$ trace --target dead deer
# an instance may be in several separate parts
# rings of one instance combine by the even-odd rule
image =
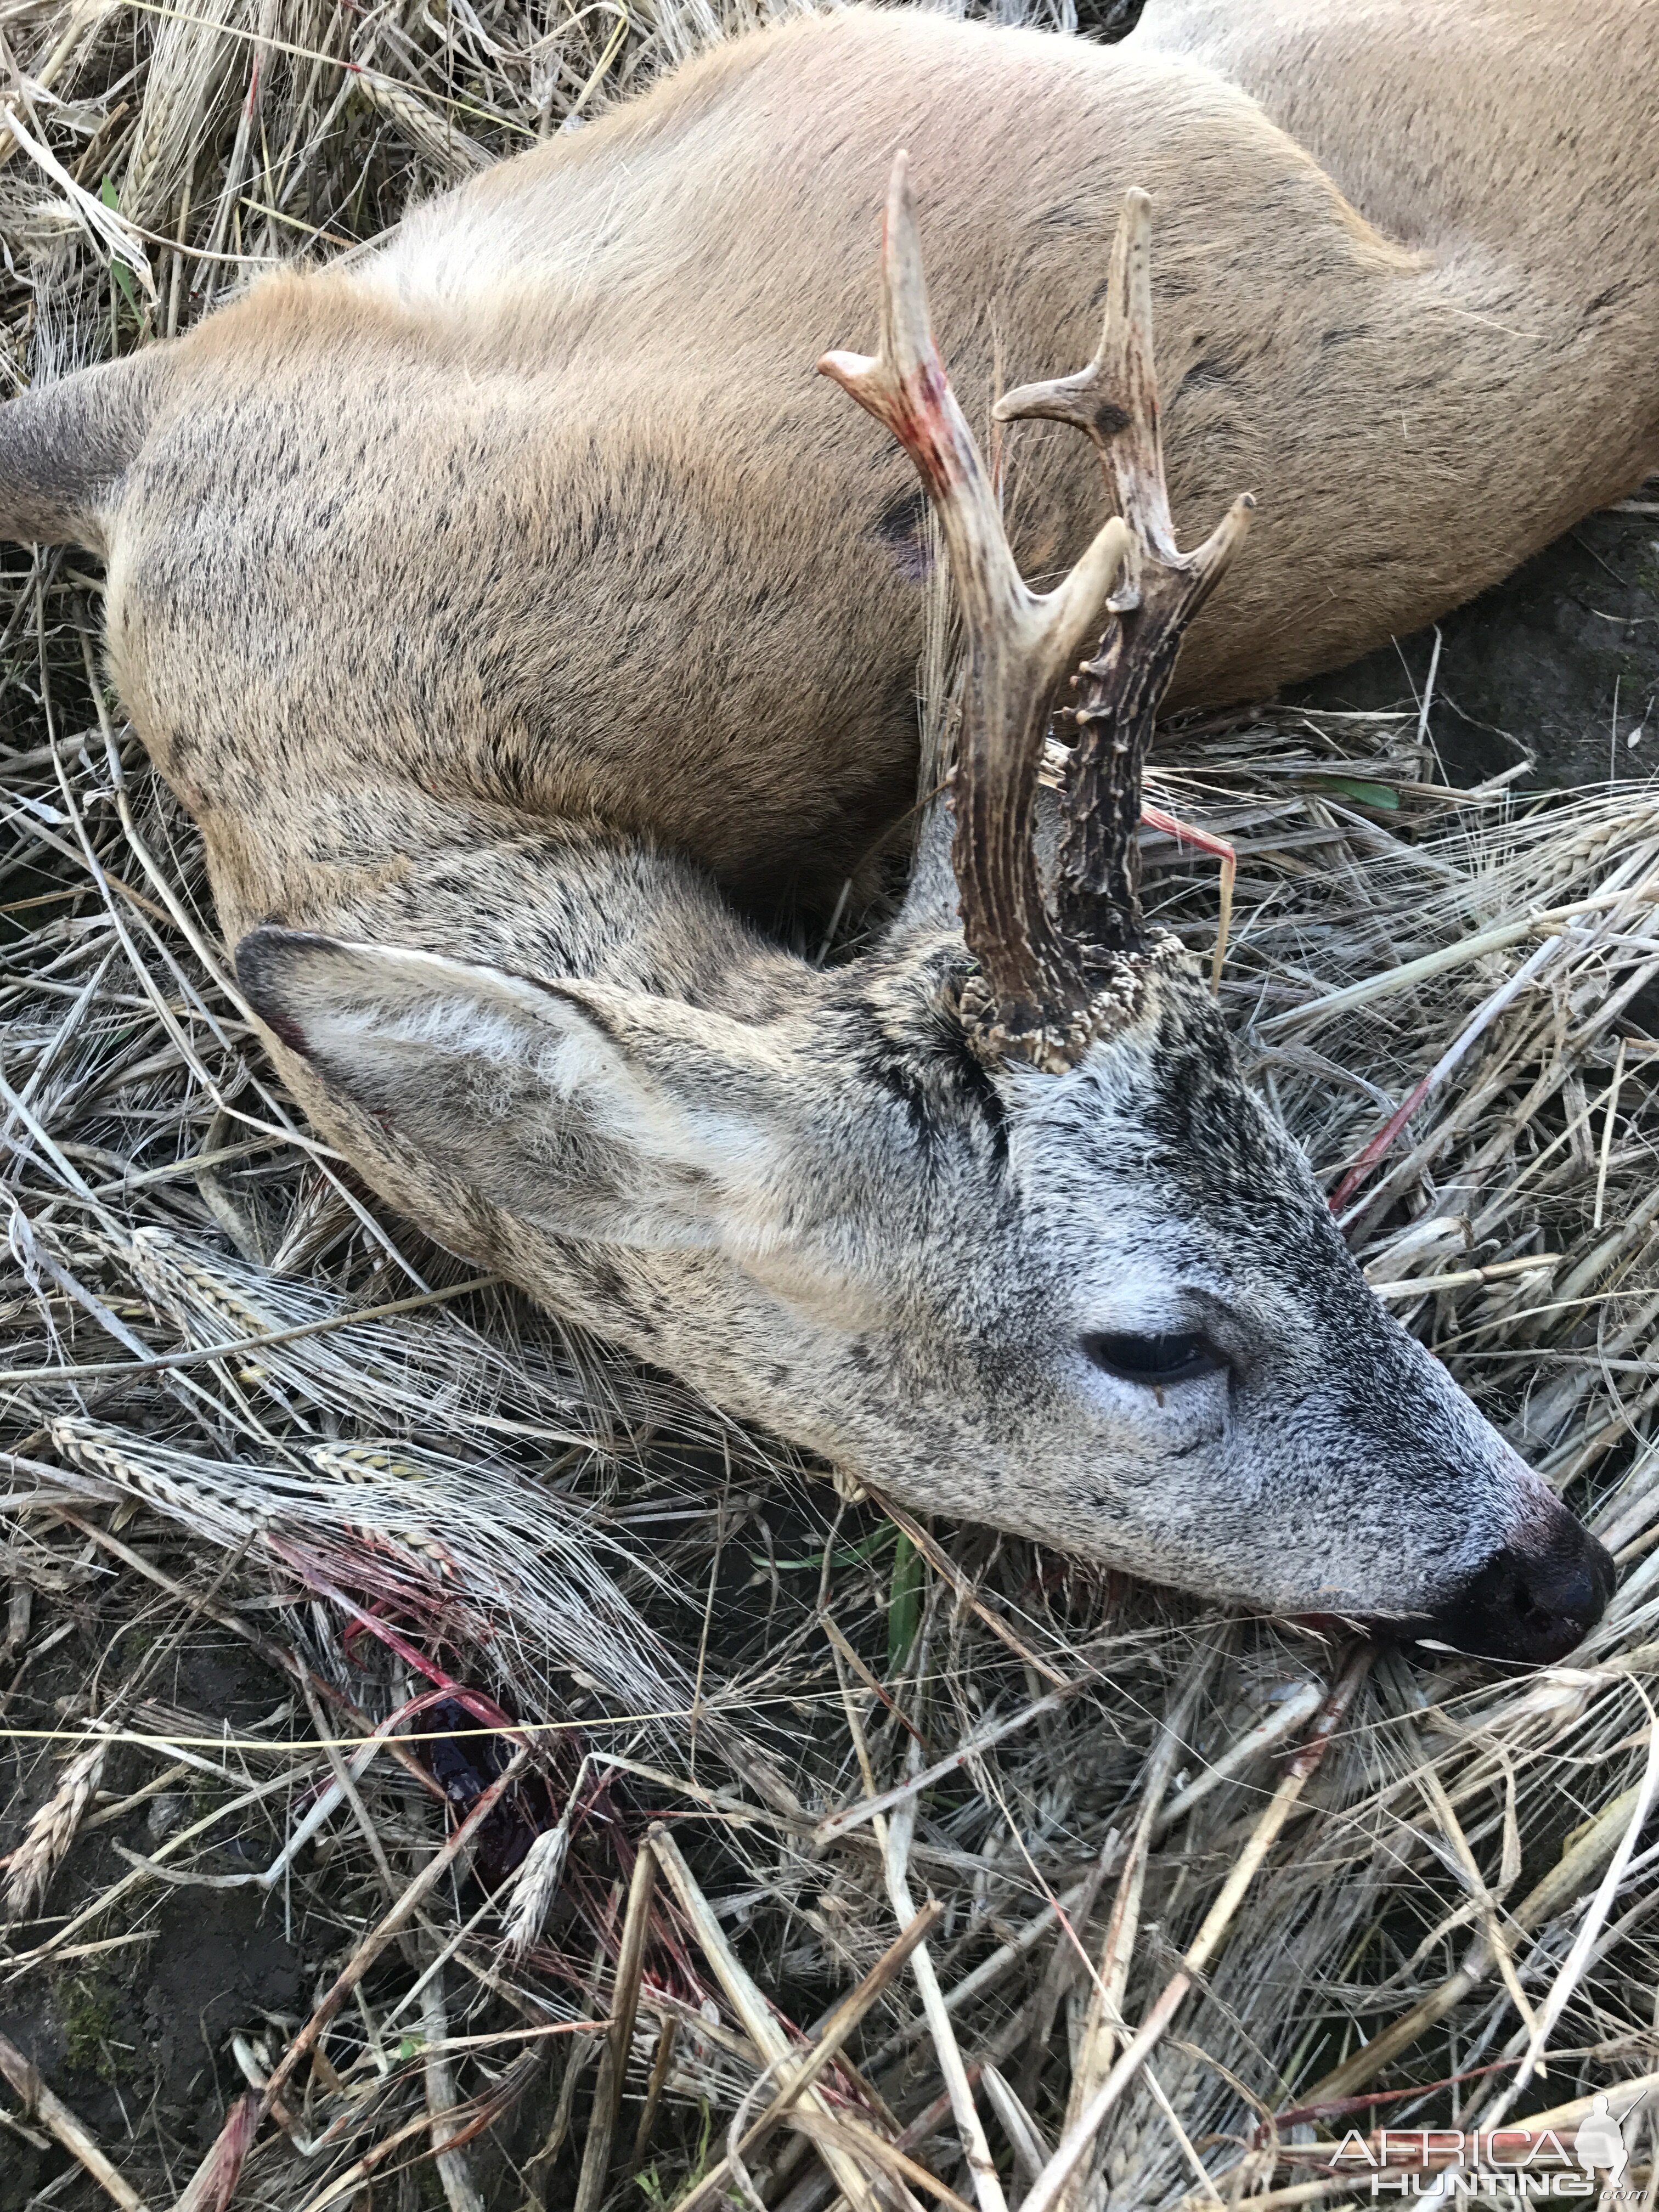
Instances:
[[[732,45],[621,115],[435,203],[359,268],[271,280],[177,343],[39,393],[0,416],[0,526],[105,553],[111,669],[150,752],[198,820],[242,989],[307,1112],[396,1206],[550,1305],[911,1504],[979,1518],[1165,1581],[1275,1607],[1406,1620],[1475,1650],[1537,1661],[1571,1649],[1605,1602],[1608,1559],[1366,1289],[1297,1149],[1245,1088],[1203,979],[1139,912],[1135,837],[1146,741],[1189,621],[1184,696],[1229,696],[1345,653],[1469,592],[1642,469],[1654,428],[1650,210],[1601,209],[1612,269],[1564,234],[1540,278],[1382,238],[1250,99],[1188,61],[857,12]],[[1144,203],[1132,201],[1106,282],[1107,333],[1088,372],[1008,394],[997,413],[1073,422],[1101,448],[1104,483],[1087,490],[1051,431],[1026,430],[1014,550],[933,342],[902,168],[887,205],[879,356],[824,360],[881,427],[827,410],[809,366],[855,315],[871,185],[902,134],[926,154],[951,352],[965,360],[971,412],[988,398],[995,297],[1012,362],[1050,369],[1106,268],[1107,210],[1139,175],[1159,198],[1180,465],[1166,493],[1152,362]],[[825,969],[792,956],[742,908],[827,896],[909,797],[923,532],[882,431],[906,448],[943,527],[967,641],[953,821],[935,809],[902,914],[873,951]],[[1051,694],[1082,655],[1054,860],[1038,860],[1035,817]],[[1220,580],[1246,511],[1183,556],[1170,518],[1252,479],[1265,499],[1249,556]],[[1541,8],[1443,8],[1461,38],[1537,16],[1539,49],[1504,66],[1562,98]],[[1580,34],[1652,46],[1659,10],[1612,0],[1570,10]],[[1492,362],[1539,351],[1518,418]],[[1021,578],[1083,546],[1047,597]]]

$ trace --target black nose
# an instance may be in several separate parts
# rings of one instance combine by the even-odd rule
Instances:
[[[1607,1551],[1562,1508],[1535,1539],[1519,1539],[1494,1553],[1427,1622],[1413,1630],[1474,1655],[1539,1665],[1559,1661],[1572,1650],[1600,1619],[1614,1587],[1614,1565]]]

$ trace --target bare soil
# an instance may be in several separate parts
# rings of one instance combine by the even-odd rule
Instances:
[[[306,2012],[317,1970],[284,1935],[284,1899],[252,1888],[191,1888],[170,1889],[142,1923],[143,1939],[22,1977],[0,1989],[0,2032],[27,2054],[100,2143],[116,2147],[124,2171],[153,2203],[167,2203],[216,2136],[228,2104],[245,2085],[232,2060],[230,2038]],[[163,1838],[198,1814],[201,1802],[184,1778],[120,1820],[79,1836],[51,1888],[45,1920],[9,1931],[15,1949],[45,1938],[130,1870],[121,1850],[149,1856]],[[241,1645],[210,1626],[179,1651],[151,1690],[161,1700],[228,1735],[262,1721],[284,1699],[287,1686]],[[35,1644],[69,1620],[72,1634],[23,1678],[5,1711],[18,1729],[70,1725],[87,1713],[86,1686],[107,1656],[115,1615],[107,1604],[55,1607],[49,1604],[36,1621]],[[0,2132],[0,2212],[20,2212],[37,2203],[90,2208],[107,2202],[55,2143],[43,2150],[11,2130]],[[12,1849],[62,1768],[27,1740],[0,1748],[0,1853]],[[155,1761],[116,1749],[106,1763],[101,1788],[116,1802],[154,1778]],[[227,1826],[217,1863],[234,1870],[242,1838]],[[88,1929],[94,1943],[113,1923]]]
[[[1447,617],[1440,626],[1428,727],[1450,781],[1468,787],[1527,762],[1517,790],[1575,787],[1640,775],[1659,763],[1659,486],[1627,503],[1649,514],[1610,511],[1594,514],[1484,596]],[[1372,710],[1420,706],[1436,658],[1436,634],[1431,629],[1301,688],[1295,696],[1321,708]]]

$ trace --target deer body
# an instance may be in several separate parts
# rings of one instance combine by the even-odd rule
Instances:
[[[1438,7],[1425,34],[1421,7],[1301,9],[1314,58],[1331,41],[1356,87],[1376,87],[1421,37],[1408,102],[1413,131],[1437,130],[1433,177],[1453,234],[1443,247],[1420,243],[1438,210],[1419,201],[1409,247],[1367,228],[1313,160],[1199,63],[1139,50],[1161,21],[1157,2],[1133,40],[1111,50],[902,15],[819,19],[722,50],[617,116],[516,160],[413,215],[392,246],[353,271],[275,278],[168,350],[125,510],[109,602],[112,662],[143,732],[209,836],[228,935],[270,910],[324,921],[341,904],[329,837],[343,790],[383,791],[394,851],[420,848],[398,822],[411,785],[521,824],[590,817],[696,859],[738,898],[826,905],[914,792],[922,552],[915,478],[877,428],[827,407],[813,365],[865,313],[875,185],[902,143],[924,180],[939,341],[972,422],[984,422],[996,362],[1008,386],[1085,356],[1121,191],[1140,184],[1159,208],[1159,360],[1176,525],[1215,515],[1243,486],[1262,496],[1251,551],[1188,641],[1173,703],[1255,696],[1407,631],[1492,582],[1659,456],[1659,261],[1646,119],[1605,113],[1622,96],[1638,109],[1659,69],[1651,5]],[[1015,550],[1032,576],[1065,566],[1104,512],[1098,485],[1056,440],[1025,431],[1012,442]],[[1489,94],[1508,151],[1578,96],[1572,153],[1476,191],[1486,145],[1455,145],[1471,83],[1492,81],[1498,21],[1509,70]],[[166,579],[169,633],[127,640],[131,577]],[[1304,107],[1345,74],[1292,53],[1284,96]],[[1375,125],[1358,89],[1342,138],[1356,162]],[[1243,51],[1267,10],[1223,8]]]
[[[1120,1016],[1059,1073],[974,1045],[969,968],[936,842],[893,936],[864,961],[822,973],[787,955],[744,912],[829,904],[912,797],[927,538],[910,462],[811,374],[821,353],[868,327],[870,245],[878,182],[902,143],[921,180],[937,332],[970,422],[983,433],[994,393],[1086,355],[1123,188],[1143,185],[1158,206],[1159,356],[1177,534],[1199,535],[1246,484],[1264,495],[1250,549],[1192,629],[1177,697],[1237,698],[1346,658],[1469,595],[1642,472],[1659,451],[1659,266],[1650,134],[1606,109],[1654,78],[1659,10],[1643,0],[1375,2],[1370,76],[1444,16],[1516,159],[1509,183],[1454,123],[1466,86],[1428,64],[1413,89],[1403,168],[1368,159],[1363,103],[1321,152],[1394,227],[1376,229],[1252,97],[1195,58],[1210,40],[1269,107],[1312,104],[1342,9],[1271,9],[1156,4],[1123,49],[856,11],[732,45],[609,120],[519,158],[425,210],[357,267],[272,278],[172,346],[46,392],[0,416],[0,527],[106,551],[111,670],[147,746],[203,828],[222,924],[282,1068],[318,1123],[397,1205],[567,1313],[916,1503],[973,1514],[1155,1574],[1279,1605],[1464,1618],[1488,1646],[1547,1656],[1593,1618],[1606,1570],[1557,1504],[1364,1291],[1295,1151],[1244,1092],[1205,995],[1172,954],[1128,933]],[[1010,432],[1009,529],[1028,576],[1066,570],[1110,507],[1060,432]],[[1121,1347],[1192,1341],[1204,1359],[1173,1382]],[[1571,94],[1588,103],[1553,167],[1533,143]]]

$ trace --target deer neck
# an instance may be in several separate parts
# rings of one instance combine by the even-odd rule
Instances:
[[[586,823],[560,822],[528,832],[471,809],[434,805],[403,792],[393,806],[353,808],[337,839],[313,838],[303,862],[292,850],[292,828],[281,852],[234,822],[210,825],[206,844],[216,900],[228,944],[267,921],[361,942],[406,945],[552,982],[566,979],[600,981],[758,1022],[830,995],[830,978],[763,934],[726,902],[713,878],[690,861]]]

